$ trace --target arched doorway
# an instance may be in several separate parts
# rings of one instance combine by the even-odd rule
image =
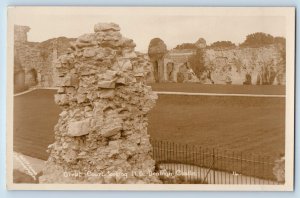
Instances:
[[[33,68],[31,69],[27,72],[27,78],[26,76],[27,81],[27,85],[30,86],[34,86],[38,84],[37,76],[38,76],[36,69]]]
[[[159,82],[158,67],[158,61],[154,61],[153,63],[152,61],[153,67],[153,72],[154,78],[156,83]]]
[[[169,81],[173,82],[174,80],[174,63],[172,62],[168,62],[166,66],[167,66],[166,71],[167,69],[167,81]]]

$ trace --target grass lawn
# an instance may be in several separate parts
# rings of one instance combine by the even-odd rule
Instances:
[[[61,110],[54,102],[54,95],[56,92],[56,90],[36,90],[26,94],[14,97],[14,131],[13,138],[14,146],[14,151],[22,153],[29,156],[41,159],[47,159],[48,155],[46,152],[48,145],[54,142],[54,126],[57,122],[59,114]]]
[[[238,152],[268,155],[273,159],[278,158],[280,154],[284,154],[285,124],[285,98],[253,97],[233,97],[211,96],[192,96],[170,95],[159,95],[157,105],[150,111],[148,131],[153,139],[166,140],[182,144],[199,145],[205,148],[217,148],[220,150],[230,150]],[[58,106],[54,104],[54,98],[55,90],[37,90],[14,98],[14,151],[42,159],[47,159],[48,155],[46,152],[47,146],[54,141],[54,137],[53,128],[57,121],[60,110]],[[176,91],[199,92],[222,93],[241,93],[264,94],[284,94],[285,86],[253,86],[219,85],[181,84],[168,83],[151,85],[155,91]]]
[[[285,116],[285,103],[284,98],[269,98],[247,97],[232,97],[210,96],[191,96],[169,95],[160,95],[156,106],[151,111],[149,118],[149,125],[148,129],[152,138],[173,141],[179,143],[196,144],[205,147],[216,147],[222,149],[226,149],[261,154],[278,155],[284,152],[284,144],[285,126],[284,122]]]
[[[285,146],[285,103],[284,98],[234,97],[206,96],[160,95],[156,106],[151,111],[149,118],[149,123],[148,130],[152,138],[172,142],[181,145],[188,144],[190,148],[179,147],[180,152],[177,152],[177,148],[172,150],[176,150],[176,156],[174,159],[174,152],[170,151],[168,156],[157,148],[156,157],[156,161],[170,159],[178,162],[195,164],[194,160],[195,156],[190,152],[186,153],[186,150],[191,149],[193,145],[198,145],[204,149],[209,148],[205,153],[212,153],[213,147],[219,154],[219,156],[226,156],[236,158],[244,158],[243,165],[241,165],[240,160],[228,160],[228,158],[218,158],[214,167],[220,170],[232,171],[235,170],[242,174],[269,179],[275,179],[272,172],[273,164],[268,165],[260,162],[267,162],[274,163],[274,160],[280,158],[280,154],[284,154]],[[212,157],[206,154],[206,159],[201,160],[202,153],[199,160],[195,163],[202,166],[209,167],[212,161]],[[164,150],[169,150],[168,147],[160,146]],[[257,161],[255,163],[249,162],[247,160]]]

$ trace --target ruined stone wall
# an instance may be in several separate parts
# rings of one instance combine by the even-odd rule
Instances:
[[[211,79],[217,84],[224,84],[229,82],[232,84],[242,84],[246,81],[245,77],[247,74],[251,76],[251,84],[263,84],[259,78],[266,74],[266,69],[269,72],[273,72],[275,76],[273,80],[269,80],[269,84],[285,84],[285,65],[281,55],[280,49],[274,45],[264,47],[256,48],[240,48],[225,50],[216,50],[210,49],[206,50],[205,59],[206,68],[210,68],[211,72]]]
[[[150,83],[154,83],[155,81],[154,73],[154,69],[151,63],[149,56],[146,54],[138,52],[136,52],[137,56],[146,63],[144,67],[145,78],[145,82],[148,84]]]
[[[43,63],[42,57],[40,55],[40,51],[34,47],[31,46],[26,43],[23,44],[15,47],[15,55],[19,60],[21,64],[22,69],[25,71],[25,84],[30,87],[38,85],[40,81],[41,75],[40,77],[41,70]]]
[[[148,83],[159,82],[194,82],[224,84],[285,84],[285,62],[282,56],[284,49],[279,46],[273,45],[257,48],[245,48],[219,49],[205,48],[205,66],[207,69],[198,80],[193,71],[189,68],[188,59],[193,53],[193,49],[172,50],[168,51],[164,43],[161,39],[155,38],[150,42],[148,56],[144,54],[138,54],[139,57],[151,62],[152,66],[147,73],[146,78]],[[27,42],[27,33],[30,29],[29,27],[15,25],[15,59],[19,64],[15,64],[15,78],[19,78],[15,82],[21,85],[24,77],[24,85],[30,87],[34,86],[47,87],[56,87],[55,82],[58,82],[56,71],[54,65],[60,55],[66,54],[71,46],[71,42],[75,40],[62,37],[48,40],[40,43]],[[199,46],[203,48],[207,46],[204,39],[199,39]]]
[[[194,52],[189,50],[190,51],[181,50],[177,50],[175,51],[171,51],[167,53],[164,57],[164,72],[165,70],[164,77],[165,81],[170,82],[199,82],[199,80],[196,76],[192,69],[190,68],[189,63],[189,57],[194,54]]]
[[[30,29],[28,26],[22,26],[14,25],[14,56],[16,60],[20,63],[20,67],[18,70],[23,70],[25,75],[25,80],[24,84],[29,87],[39,86],[40,87],[54,87],[54,82],[57,80],[53,78],[57,75],[55,75],[54,66],[56,60],[59,55],[65,54],[70,46],[69,39],[63,39],[59,38],[55,39],[51,39],[40,43],[28,42],[27,38],[27,34]],[[15,72],[18,72],[16,69]]]
[[[285,84],[285,62],[281,53],[285,53],[282,47],[283,46],[272,45],[258,48],[244,48],[222,49],[216,49],[206,48],[204,56],[206,70],[200,79],[200,83],[230,84]],[[192,52],[187,54],[186,50],[177,50],[176,53],[171,51],[169,52],[163,57],[164,61],[164,69],[165,73],[164,77],[165,81],[174,82],[179,82],[177,78],[181,67],[182,73],[186,76],[194,76],[193,71],[185,68],[183,64],[188,63],[188,58],[194,54]],[[199,82],[198,78],[192,78],[193,80],[187,80],[185,76],[183,82]],[[168,64],[173,64],[173,70],[171,74],[168,68]],[[171,81],[169,75],[173,76]]]
[[[193,50],[186,50],[184,49],[180,50],[174,49],[168,51],[166,45],[162,39],[158,38],[153,38],[150,42],[148,49],[148,54],[152,67],[152,76],[154,76],[154,80],[148,80],[148,82],[158,82],[156,83],[165,82],[199,82],[199,80],[196,76],[192,69],[189,67],[188,58],[194,53]],[[199,44],[201,46],[203,46],[203,43],[200,39]]]
[[[160,183],[156,176],[149,175],[154,169],[155,163],[150,154],[152,150],[147,131],[147,114],[154,105],[157,97],[150,87],[145,85],[145,76],[149,72],[150,63],[143,57],[136,54],[134,50],[135,45],[132,40],[121,36],[119,25],[111,23],[101,23],[94,26],[95,33],[85,34],[79,37],[72,47],[73,51],[59,58],[56,66],[59,77],[58,83],[59,89],[55,97],[55,101],[62,109],[58,122],[55,128],[55,142],[49,146],[50,157],[40,179],[40,183]]]

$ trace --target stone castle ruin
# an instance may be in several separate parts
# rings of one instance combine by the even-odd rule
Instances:
[[[188,57],[194,53],[186,50],[182,50],[178,51],[174,50],[168,51],[165,43],[159,38],[155,38],[150,41],[148,51],[148,55],[152,64],[153,68],[153,74],[155,82],[199,82],[199,80],[189,66]]]
[[[197,48],[185,49],[173,49],[168,51],[164,43],[161,39],[157,38],[150,41],[148,53],[154,69],[155,82],[198,82],[206,84],[222,84],[271,85],[285,84],[285,61],[283,55],[285,53],[284,46],[276,45],[270,45],[256,48],[246,47],[239,47],[224,49],[220,49],[210,48],[206,46],[206,41],[202,38],[193,44]],[[204,72],[198,77],[191,68],[190,61],[190,57],[196,54],[197,49],[201,49],[203,53],[204,64],[200,66],[205,68]]]
[[[164,41],[159,38],[153,38],[149,44],[148,53],[145,54],[137,52],[135,53],[142,59],[148,60],[152,67],[149,68],[145,77],[148,83],[175,82],[195,82],[207,84],[251,84],[255,85],[274,84],[285,84],[285,62],[284,58],[285,50],[283,46],[272,44],[259,47],[242,47],[220,48],[212,48],[206,45],[205,39],[201,38],[192,44],[196,48],[178,49],[174,49],[168,50]],[[68,50],[75,39],[62,37],[47,40],[39,43],[27,41],[27,34],[31,28],[25,26],[21,26],[15,25],[14,80],[14,84],[17,91],[23,88],[34,87],[55,87],[56,77],[58,76],[55,69],[55,64],[59,56],[68,53]],[[202,67],[206,69],[200,74],[192,70],[190,58],[196,54],[197,49],[203,50],[203,64],[196,67]]]
[[[136,52],[134,40],[123,37],[117,24],[111,23],[99,23],[94,26],[94,33],[85,34],[73,39],[63,37],[51,39],[40,43],[28,42],[27,37],[30,28],[26,26],[15,26],[14,37],[14,83],[15,89],[20,90],[30,87],[56,87],[55,102],[62,110],[54,130],[56,141],[47,148],[50,155],[39,181],[41,183],[71,183],[128,184],[141,184],[162,183],[157,176],[149,174],[155,171],[155,162],[151,156],[152,149],[147,128],[148,123],[147,114],[154,106],[158,97],[146,83],[163,82],[186,83],[265,85],[276,84],[285,84],[285,61],[283,55],[283,47],[275,45],[270,45],[256,48],[238,47],[223,49],[208,48],[205,41],[202,37],[195,43],[196,49],[176,49],[168,50],[164,41],[158,38],[153,38],[150,42],[147,54]],[[192,70],[190,58],[197,53],[197,49],[201,49],[203,53],[203,65],[204,71],[199,75]]]
[[[257,48],[238,48],[227,50],[221,50],[207,49],[205,55],[205,62],[206,66],[211,72],[211,79],[217,84],[239,84],[268,85],[272,85],[285,84],[285,63],[281,55],[282,51],[279,46],[273,45]]]
[[[72,50],[68,53],[59,57],[55,67],[59,76],[58,81],[59,90],[55,96],[55,102],[61,107],[62,111],[55,129],[55,142],[49,146],[50,157],[40,179],[41,183],[157,183],[161,181],[155,176],[151,176],[147,173],[154,171],[155,163],[150,154],[152,149],[147,132],[147,113],[155,104],[157,97],[150,87],[145,85],[145,76],[150,65],[145,59],[137,55],[134,50],[135,46],[133,40],[125,38],[121,35],[119,25],[112,23],[100,23],[95,25],[93,33],[81,35],[71,46]]]
[[[22,90],[31,87],[55,87],[56,75],[54,66],[56,61],[59,56],[66,53],[70,47],[70,41],[75,40],[63,37],[51,39],[43,42],[29,42],[27,39],[27,34],[31,29],[27,26],[23,26],[15,25],[14,28],[14,84],[15,90]]]

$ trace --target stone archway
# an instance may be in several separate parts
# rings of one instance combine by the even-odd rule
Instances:
[[[162,82],[165,80],[164,75],[164,57],[167,52],[167,47],[165,43],[159,38],[155,38],[151,40],[148,49],[148,55],[150,59],[150,61],[153,65],[154,76],[155,78],[155,82]]]
[[[168,62],[166,66],[167,77],[167,81],[169,81],[173,82],[174,80],[174,63],[172,62]]]

